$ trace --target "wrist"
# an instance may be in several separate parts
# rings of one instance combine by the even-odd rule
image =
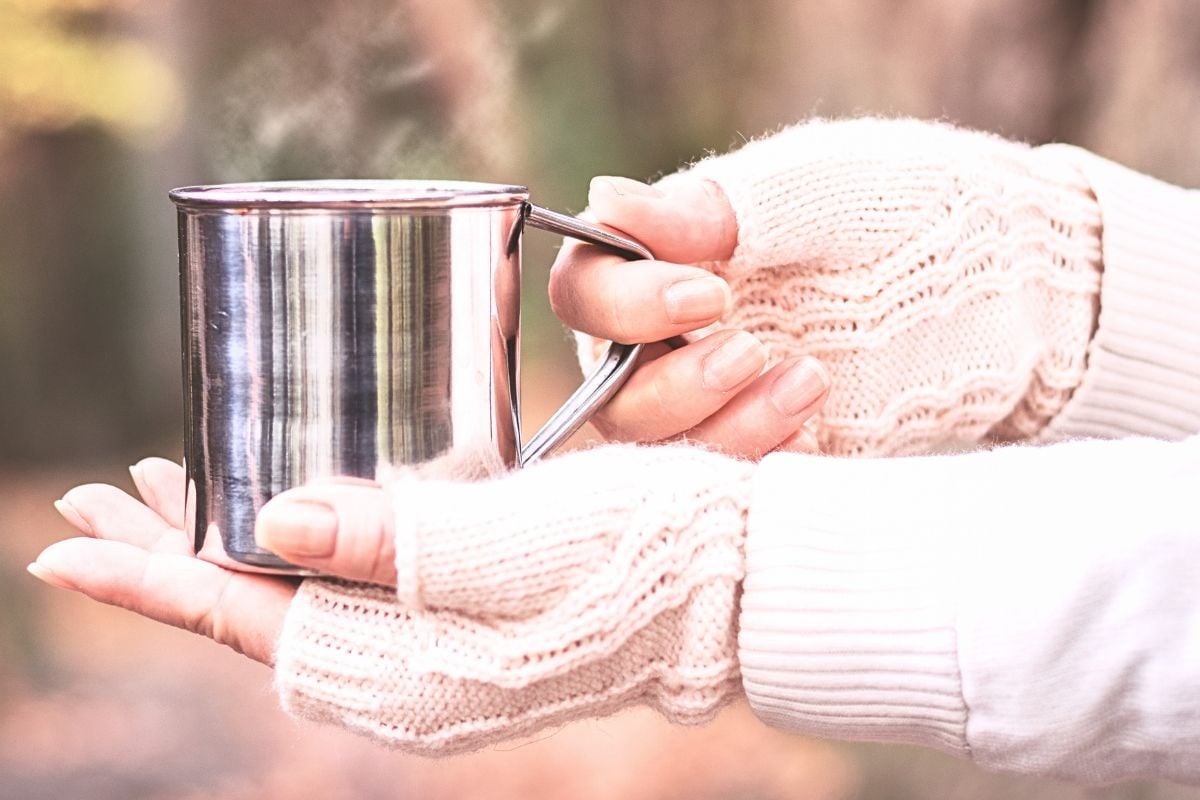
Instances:
[[[469,484],[402,478],[389,485],[397,511],[398,551],[413,562],[401,596],[390,589],[317,580],[305,581],[292,603],[276,653],[277,685],[283,706],[297,716],[332,722],[414,752],[442,754],[469,750],[582,717],[604,715],[638,702],[656,708],[674,722],[703,722],[741,691],[736,652],[736,611],[744,570],[745,524],[753,465],[696,448],[611,446],[561,456],[503,478]]]
[[[698,448],[673,446],[608,445],[561,455],[491,480],[467,482],[420,479],[407,472],[386,483],[396,517],[396,554],[400,601],[414,610],[451,609],[486,619],[525,620],[558,611],[565,598],[584,604],[586,596],[600,602],[604,591],[618,589],[617,581],[657,581],[656,569],[678,574],[687,566],[687,550],[712,542],[741,551],[751,464]],[[610,586],[597,578],[601,568],[612,572]]]
[[[1103,267],[1096,327],[1087,349],[1087,368],[1076,391],[1041,436],[1047,440],[1086,437],[1110,438],[1141,434],[1176,440],[1200,430],[1200,408],[1194,400],[1200,393],[1200,339],[1195,332],[1194,321],[1200,306],[1200,228],[1200,192],[1179,188],[1126,168],[1077,147],[1053,144],[1043,149],[1082,172],[1098,201],[1102,222],[1101,244]]]
[[[1102,267],[1100,206],[1084,173],[1052,148],[1041,147],[1023,151],[1026,195],[1008,203],[1002,212],[1009,221],[1006,235],[1018,243],[1011,258],[1023,267],[1019,285],[1010,286],[1008,303],[1011,316],[1020,326],[1011,335],[1027,337],[1029,361],[1019,375],[1022,385],[1010,412],[989,431],[989,436],[1003,441],[1032,438],[1062,411],[1085,377],[1088,345],[1095,331]]]
[[[767,723],[804,734],[847,740],[900,741],[967,755],[966,712],[958,666],[953,587],[957,546],[937,509],[947,503],[940,497],[926,506],[932,485],[942,491],[947,473],[940,459],[829,459],[782,454],[766,457],[755,480],[747,543],[747,572],[740,612],[739,651],[744,687],[753,710]],[[794,501],[797,486],[805,487],[803,503]],[[870,500],[863,499],[864,487],[870,487]]]

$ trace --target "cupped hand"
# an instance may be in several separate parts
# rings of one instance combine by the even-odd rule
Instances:
[[[235,572],[196,556],[184,527],[184,473],[182,467],[162,458],[147,458],[130,468],[142,502],[114,486],[90,483],[72,489],[55,505],[66,521],[85,535],[49,545],[28,568],[32,574],[51,585],[79,592],[95,600],[130,610],[153,620],[201,634],[265,664],[273,664],[274,648],[297,584],[294,579]]]
[[[617,228],[644,243],[661,260],[629,262],[593,246],[572,242],[565,245],[552,269],[549,290],[554,312],[571,328],[602,340],[647,344],[641,365],[613,399],[593,417],[593,424],[609,440],[649,442],[685,438],[739,456],[755,458],[776,449],[816,452],[816,439],[805,423],[822,405],[829,389],[828,373],[815,358],[791,357],[766,370],[767,350],[753,334],[740,330],[720,330],[687,342],[680,338],[718,322],[730,310],[731,294],[726,282],[703,267],[704,263],[729,259],[737,242],[737,223],[727,198],[715,183],[685,174],[652,187],[626,178],[602,177],[593,180],[589,194],[590,214],[597,220]]]
[[[161,458],[146,458],[130,469],[141,501],[110,484],[87,484],[71,489],[54,505],[66,521],[85,536],[60,541],[46,548],[28,568],[32,574],[50,585],[79,592],[100,602],[124,608],[151,619],[206,636],[264,664],[271,665],[286,613],[299,582],[295,578],[238,572],[220,549],[206,545],[198,557],[184,528],[184,472],[182,466]],[[290,562],[331,576],[392,586],[396,583],[394,516],[385,491],[375,482],[349,478],[327,479],[281,493],[264,506],[255,525],[257,542]]]
[[[744,573],[743,541],[753,465],[698,448],[613,446],[573,453],[488,480],[433,479],[418,468],[387,470],[383,485],[355,480],[323,480],[277,495],[259,513],[255,539],[288,560],[350,581],[292,579],[237,573],[193,555],[182,527],[182,468],[161,459],[146,459],[132,470],[145,504],[111,486],[93,484],[70,490],[57,507],[85,536],[49,546],[29,570],[47,582],[204,635],[272,666],[282,706],[293,715],[339,724],[410,752],[441,754],[467,751],[586,716],[606,715],[630,704],[648,704],[676,722],[702,722],[741,692],[736,653],[736,600]]]

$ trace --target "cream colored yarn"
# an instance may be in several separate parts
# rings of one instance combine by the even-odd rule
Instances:
[[[469,750],[581,717],[607,714],[634,703],[650,705],[675,722],[701,723],[742,690],[736,656],[736,615],[741,582],[750,464],[693,448],[625,446],[569,454],[507,476],[471,484],[401,477],[387,486],[396,509],[399,590],[325,580],[305,580],[292,604],[277,652],[276,683],[285,709],[303,717],[336,723],[408,751],[438,755]]]
[[[772,363],[795,354],[820,357],[831,373],[832,389],[816,426],[823,450],[838,455],[910,454],[950,440],[1027,437],[1039,431],[1063,406],[1083,377],[1087,345],[1095,324],[1100,277],[1100,211],[1087,183],[1063,155],[936,123],[866,118],[838,122],[812,121],[695,165],[689,172],[716,181],[726,192],[739,222],[739,241],[732,260],[708,265],[730,283],[735,300],[732,312],[716,326],[747,329],[768,345]],[[581,362],[592,362],[595,342],[581,336]]]

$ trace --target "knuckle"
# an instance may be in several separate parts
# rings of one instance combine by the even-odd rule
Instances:
[[[626,426],[622,421],[620,415],[612,408],[614,404],[610,403],[595,413],[589,421],[604,440],[612,442],[622,442],[631,441],[632,437],[629,436]]]
[[[572,327],[578,327],[583,311],[588,306],[583,301],[583,292],[580,285],[587,267],[586,256],[569,243],[563,247],[551,268],[548,279],[547,292],[551,309],[558,318]]]
[[[676,376],[668,368],[657,371],[653,376],[649,386],[648,400],[652,407],[645,410],[654,417],[664,421],[674,429],[686,427],[689,421],[682,405],[682,398],[677,386]]]
[[[549,275],[547,289],[550,306],[554,314],[565,321],[566,315],[572,310],[570,278],[566,275],[567,270],[560,260],[552,268]]]
[[[607,317],[606,322],[611,331],[613,341],[629,344],[636,342],[632,332],[629,327],[630,312],[629,305],[630,298],[627,293],[619,290],[607,292],[605,306],[607,310]]]
[[[639,397],[638,419],[654,421],[646,426],[646,433],[642,438],[649,440],[658,440],[681,432],[693,426],[703,418],[704,414],[698,413],[688,403],[687,396],[681,392],[676,377],[663,370],[655,373]]]
[[[227,575],[219,589],[217,598],[209,610],[205,623],[207,627],[206,633],[213,641],[231,648],[238,653],[260,660],[259,656],[254,654],[252,646],[253,636],[249,635],[245,627],[236,623],[240,614],[242,617],[248,604],[239,595],[243,594],[244,585],[234,579],[234,575]]]
[[[736,219],[728,197],[722,187],[713,180],[705,178],[700,181],[701,187],[707,200],[713,231],[710,235],[714,237],[715,245],[713,249],[718,258],[723,260],[733,255],[738,242],[738,228]]]
[[[641,375],[638,381],[630,383],[611,401],[593,415],[591,422],[604,439],[611,441],[658,441],[674,435],[698,422],[702,414],[693,414],[687,401],[687,393],[681,389],[678,375],[668,369],[650,369]]]
[[[373,518],[368,526],[369,534],[363,537],[367,547],[369,548],[366,573],[367,580],[385,581],[393,576],[395,568],[394,564],[396,555],[394,521],[391,507],[384,492],[378,491]]]
[[[218,642],[225,643],[230,627],[230,620],[237,617],[238,605],[234,596],[234,574],[227,571],[221,571],[219,582],[213,587],[210,601],[202,605],[195,617],[194,623],[198,627],[191,629]]]

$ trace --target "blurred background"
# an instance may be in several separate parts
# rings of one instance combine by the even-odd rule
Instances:
[[[68,533],[50,506],[71,484],[99,480],[131,487],[124,466],[149,452],[179,457],[181,430],[175,219],[165,193],[171,186],[219,181],[329,177],[445,177],[529,184],[538,203],[573,212],[583,208],[589,177],[608,172],[647,179],[805,116],[874,113],[938,117],[1033,142],[1070,141],[1170,181],[1200,185],[1200,4],[1190,0],[695,0],[204,0],[0,0],[0,798],[627,798],[1177,798],[1200,794],[1164,784],[1140,783],[1089,791],[1052,782],[991,775],[937,754],[903,748],[825,743],[771,732],[738,705],[701,729],[676,729],[635,711],[476,755],[431,762],[386,752],[343,733],[294,723],[275,708],[268,671],[212,644],[38,584],[23,569],[42,547]],[[550,314],[543,287],[557,241],[534,237],[526,244],[524,345],[526,426],[532,428],[570,391],[577,377],[568,337]]]

